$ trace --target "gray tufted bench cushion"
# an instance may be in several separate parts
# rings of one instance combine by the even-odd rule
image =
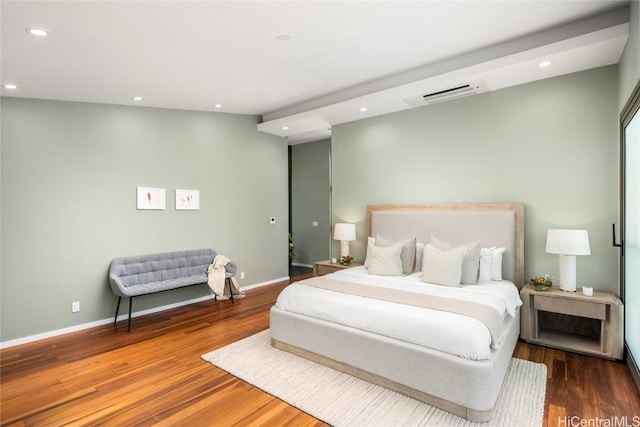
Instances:
[[[111,263],[109,274],[109,280],[113,293],[119,297],[114,322],[116,322],[120,304],[122,297],[129,297],[129,331],[130,328],[132,297],[153,293],[199,284],[208,283],[207,269],[217,254],[213,249],[191,250],[116,258]],[[225,267],[226,271],[225,278],[229,279],[235,276],[237,268],[235,263],[229,262]]]

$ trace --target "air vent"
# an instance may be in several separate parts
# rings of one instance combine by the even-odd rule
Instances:
[[[483,80],[479,80],[466,84],[454,85],[454,86],[433,91],[427,93],[409,97],[405,97],[404,100],[410,105],[414,106],[427,105],[447,101],[480,93],[490,90]]]

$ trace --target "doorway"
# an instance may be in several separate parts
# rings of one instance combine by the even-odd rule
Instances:
[[[309,274],[315,262],[330,259],[331,249],[331,139],[322,140],[289,146],[289,226],[292,239],[294,256],[290,260],[290,277]]]

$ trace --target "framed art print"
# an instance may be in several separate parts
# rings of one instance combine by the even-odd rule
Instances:
[[[141,187],[137,187],[137,203],[136,205],[138,210],[164,210],[166,205],[166,192],[164,188]]]
[[[199,190],[177,189],[175,191],[175,206],[176,210],[197,210],[200,208],[199,201]]]

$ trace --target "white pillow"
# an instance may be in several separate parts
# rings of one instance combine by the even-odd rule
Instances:
[[[465,257],[463,261],[461,284],[466,285],[473,285],[477,283],[480,257],[480,240],[476,240],[456,246],[459,247],[464,247],[467,249]],[[429,243],[434,246],[442,250],[447,250],[452,249],[452,245],[439,239],[432,235],[431,234]]]
[[[503,255],[506,249],[506,247],[495,248],[492,255],[491,270],[491,279],[497,281],[502,280],[502,263]]]
[[[367,244],[367,252],[365,257],[364,266],[365,268],[369,268],[370,260],[370,247],[375,245],[375,238],[371,237],[368,237]]]
[[[402,242],[394,245],[385,247],[379,246],[370,246],[370,257],[369,274],[388,276],[402,276],[402,265],[400,255],[403,247]]]
[[[485,281],[496,280],[502,280],[502,258],[506,248],[504,247],[496,248],[495,246],[490,248],[481,248],[480,259],[479,280]]]
[[[422,281],[430,283],[449,286],[459,286],[462,274],[462,265],[466,251],[466,247],[462,246],[445,251],[439,249],[433,245],[427,244],[424,249],[423,270],[423,274]]]
[[[416,246],[416,238],[414,237],[395,242],[389,241],[383,238],[378,234],[375,239],[375,246],[379,246],[386,247],[394,245],[398,243],[402,244],[403,248],[401,252],[401,260],[402,264],[403,274],[409,274],[413,273],[415,264]]]

